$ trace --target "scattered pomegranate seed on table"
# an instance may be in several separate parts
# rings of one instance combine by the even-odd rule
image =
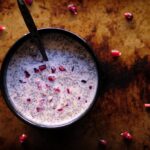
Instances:
[[[124,16],[127,21],[132,21],[133,19],[133,14],[129,12],[125,12],[127,13],[124,13]]]
[[[72,14],[77,15],[77,7],[73,4],[69,4],[68,7],[68,9]]]
[[[150,108],[150,104],[149,103],[145,103],[144,106],[146,108]]]
[[[31,6],[33,2],[33,0],[25,0],[25,3]]]
[[[27,141],[27,135],[23,133],[23,134],[19,136],[19,141],[21,144]]]
[[[113,57],[117,57],[121,56],[121,52],[118,50],[111,50],[111,54]]]
[[[5,29],[6,31],[6,27],[1,25],[0,26],[0,32],[4,31]]]
[[[100,139],[99,141],[99,145],[104,148],[107,146],[108,142],[105,140],[104,139]]]
[[[123,138],[125,140],[129,142],[130,141],[132,141],[133,137],[128,131],[124,131],[126,132],[121,133],[121,135]]]

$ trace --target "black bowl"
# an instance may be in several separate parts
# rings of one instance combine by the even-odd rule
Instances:
[[[96,67],[98,76],[98,85],[96,93],[94,98],[93,101],[85,112],[77,118],[68,123],[62,125],[51,127],[49,127],[42,125],[37,124],[29,120],[24,117],[12,106],[9,95],[8,94],[8,90],[6,84],[6,75],[8,66],[11,59],[13,55],[20,45],[30,38],[30,33],[25,35],[15,42],[13,46],[11,47],[6,55],[2,64],[0,78],[1,88],[2,94],[6,103],[10,109],[15,115],[26,123],[30,125],[32,125],[36,127],[48,129],[54,129],[59,128],[66,127],[76,122],[85,116],[89,110],[91,110],[92,107],[98,97],[98,94],[100,86],[100,82],[99,73],[100,75],[99,68],[99,64],[97,59],[93,51],[92,52],[92,48],[88,45],[86,41],[73,33],[62,29],[56,28],[48,28],[44,29],[40,29],[38,30],[39,34],[50,33],[59,33],[67,36],[74,39],[74,40],[78,42],[89,52],[92,57],[94,62],[95,62]]]

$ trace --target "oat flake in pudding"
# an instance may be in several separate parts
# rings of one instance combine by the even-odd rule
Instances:
[[[30,40],[27,41],[22,44],[13,56],[9,64],[6,77],[8,93],[12,104],[16,111],[20,113],[24,118],[36,124],[48,127],[59,126],[70,123],[75,119],[82,115],[88,108],[93,101],[97,90],[98,82],[98,76],[96,66],[91,56],[87,51],[81,44],[67,36],[62,34],[56,33],[49,34],[44,34],[42,37],[48,57],[49,61],[45,62],[42,62],[42,57],[38,50]]]

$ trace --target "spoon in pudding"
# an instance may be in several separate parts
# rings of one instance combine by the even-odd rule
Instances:
[[[24,19],[24,21],[31,35],[31,37],[36,44],[36,45],[38,48],[39,49],[44,61],[48,61],[48,58],[45,51],[44,45],[41,39],[40,40],[40,36],[39,34],[36,26],[30,13],[28,9],[23,0],[17,0],[20,11]]]

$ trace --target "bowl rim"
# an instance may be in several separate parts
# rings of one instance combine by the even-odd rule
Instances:
[[[94,97],[93,100],[89,106],[81,115],[74,119],[66,123],[59,125],[49,126],[36,123],[26,118],[14,108],[9,97],[8,91],[7,90],[6,79],[6,75],[8,67],[10,60],[17,49],[22,43],[29,39],[31,34],[29,33],[26,34],[19,38],[9,49],[3,60],[1,68],[0,77],[1,88],[2,94],[3,97],[5,102],[11,111],[20,119],[27,124],[28,124],[35,127],[47,129],[55,129],[67,127],[77,122],[86,116],[86,115],[91,109],[98,98],[99,94],[100,84],[100,73],[99,64],[98,60],[91,47],[84,39],[70,31],[64,29],[58,28],[42,28],[38,29],[39,34],[48,33],[60,33],[68,36],[69,37],[74,38],[72,39],[80,43],[90,54],[95,64],[97,70],[98,80],[96,92]]]

